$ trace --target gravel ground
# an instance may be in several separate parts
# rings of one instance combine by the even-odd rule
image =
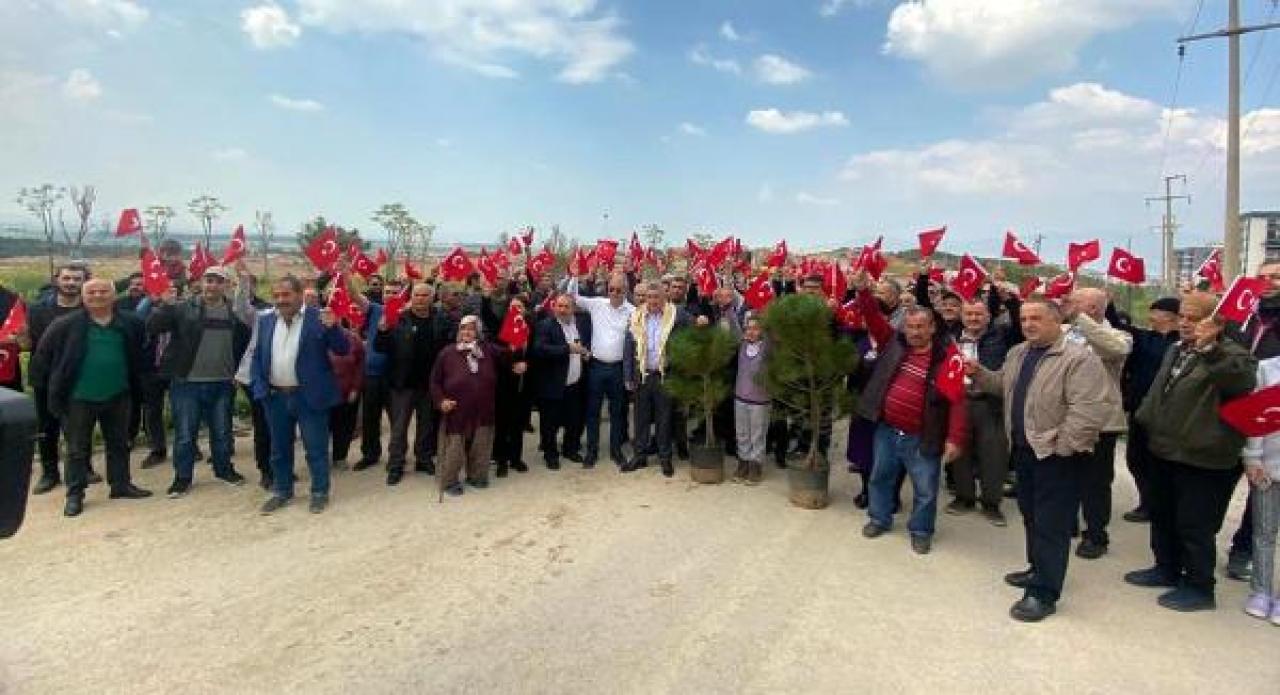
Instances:
[[[324,515],[310,516],[301,502],[270,518],[256,514],[265,496],[255,487],[231,488],[215,481],[202,465],[192,495],[182,500],[113,501],[96,485],[79,520],[62,519],[60,493],[33,499],[25,529],[0,549],[0,693],[52,693],[86,689],[109,693],[280,693],[528,692],[555,693],[875,692],[1276,693],[1280,687],[1280,629],[1242,615],[1245,584],[1223,580],[1216,612],[1179,616],[1155,605],[1156,593],[1123,584],[1122,573],[1149,564],[1145,527],[1117,520],[1132,503],[1132,484],[1118,465],[1112,553],[1093,563],[1073,558],[1060,613],[1039,626],[1015,623],[1006,612],[1019,593],[1001,583],[1002,573],[1022,566],[1022,532],[1010,500],[1010,528],[994,528],[976,516],[941,516],[933,554],[914,556],[902,528],[871,542],[859,536],[864,516],[848,502],[858,483],[842,470],[833,474],[834,505],[814,513],[787,504],[785,478],[771,466],[761,487],[693,485],[683,465],[670,481],[653,469],[624,477],[607,462],[594,471],[534,469],[439,504],[433,479],[416,474],[389,490],[380,470],[335,473],[332,506]],[[138,484],[162,493],[171,473],[164,468],[137,473]],[[1239,490],[1222,539],[1235,529],[1243,495]]]

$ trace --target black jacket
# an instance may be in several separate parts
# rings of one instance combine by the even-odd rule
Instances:
[[[559,322],[553,315],[539,321],[535,329],[530,352],[534,365],[535,377],[537,381],[536,397],[548,399],[558,399],[563,397],[570,363],[569,343]],[[589,315],[584,313],[574,313],[574,320],[581,344],[590,350],[591,346],[591,323]],[[587,364],[585,359],[582,363],[582,376],[579,383],[585,383]]]
[[[426,379],[421,383],[410,383],[414,357],[415,326],[411,312],[406,310],[401,315],[396,325],[387,331],[378,331],[374,341],[374,349],[388,357],[384,374],[391,389],[428,389],[430,380]],[[440,350],[456,340],[456,325],[451,326],[449,318],[439,309],[433,308],[430,315],[428,343],[429,364],[423,365],[423,373],[429,375]]]
[[[946,341],[940,338],[933,341],[932,352],[925,385],[926,391],[921,430],[920,451],[927,456],[937,456],[942,455],[948,431],[951,402],[937,390],[936,383],[937,371],[946,358]],[[883,406],[891,381],[907,355],[908,347],[900,334],[895,333],[894,337],[884,345],[867,378],[856,408],[857,415],[873,422],[880,422],[883,414]]]
[[[48,406],[51,413],[60,418],[65,415],[85,357],[87,335],[90,319],[83,309],[57,319],[48,327],[31,360],[47,378]],[[140,393],[140,378],[145,369],[143,344],[145,339],[144,325],[132,312],[117,310],[114,314],[110,325],[123,332],[130,398],[137,398]]]
[[[198,296],[173,304],[160,304],[150,314],[146,323],[146,332],[153,336],[170,333],[169,342],[162,355],[159,373],[176,378],[185,378],[190,372],[203,335],[205,304]],[[227,297],[226,302],[232,324],[233,363],[238,365],[247,349],[251,336],[251,328],[237,316],[231,299]]]

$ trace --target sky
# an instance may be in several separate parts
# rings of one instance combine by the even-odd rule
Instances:
[[[573,238],[624,237],[640,226],[656,222],[676,244],[691,233],[734,234],[759,247],[785,237],[794,250],[858,245],[884,233],[889,249],[914,247],[916,231],[944,224],[950,229],[942,250],[997,255],[1004,231],[1044,236],[1045,257],[1058,260],[1071,239],[1100,238],[1156,258],[1161,207],[1143,199],[1163,192],[1163,174],[1187,173],[1191,204],[1178,203],[1182,244],[1204,243],[1222,237],[1227,52],[1221,39],[1192,44],[1179,69],[1175,38],[1221,27],[1227,3],[1217,0],[453,0],[0,0],[0,193],[0,222],[25,219],[14,199],[19,187],[44,183],[97,185],[102,212],[167,203],[180,211],[175,227],[195,229],[184,202],[204,192],[218,195],[231,209],[216,227],[222,233],[268,209],[286,233],[314,214],[372,231],[371,212],[384,203],[402,202],[422,221],[437,224],[436,243],[482,242],[522,226],[559,224]],[[1257,33],[1242,40],[1246,65],[1243,209],[1280,209],[1280,38]],[[1270,0],[1242,0],[1245,22],[1263,22],[1276,11]]]

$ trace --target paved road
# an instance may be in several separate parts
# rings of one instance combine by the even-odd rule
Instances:
[[[0,550],[0,692],[267,693],[535,692],[540,693],[898,692],[1280,693],[1280,629],[1242,615],[1243,584],[1223,582],[1218,612],[1181,616],[1155,606],[1155,593],[1123,585],[1122,572],[1148,563],[1144,527],[1117,521],[1112,554],[1097,562],[1073,561],[1059,614],[1039,626],[1018,625],[1006,616],[1018,593],[1002,584],[1000,575],[1021,565],[1023,537],[1011,504],[1012,527],[995,529],[976,516],[942,518],[933,554],[915,557],[902,530],[871,542],[859,536],[863,518],[847,501],[857,483],[841,471],[834,478],[838,504],[815,513],[788,507],[783,477],[771,468],[762,487],[696,486],[682,467],[672,481],[651,470],[623,477],[608,465],[596,470],[535,471],[439,505],[432,479],[416,475],[388,490],[379,471],[337,473],[331,511],[312,517],[301,503],[269,519],[256,514],[261,492],[211,483],[205,466],[189,499],[116,502],[95,487],[83,518],[64,521],[57,496],[35,498],[26,528]],[[162,492],[170,473],[163,469],[140,473],[139,483]],[[1117,480],[1117,513],[1131,505],[1129,480]]]

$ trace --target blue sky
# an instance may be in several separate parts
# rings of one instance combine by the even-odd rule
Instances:
[[[165,202],[179,209],[198,192],[219,194],[232,209],[221,226],[251,221],[255,209],[270,209],[286,231],[314,213],[369,230],[375,207],[398,200],[438,228],[437,241],[483,241],[522,225],[559,223],[568,234],[588,240],[657,222],[676,243],[692,230],[737,234],[756,246],[787,237],[795,249],[850,245],[886,233],[890,248],[914,246],[914,231],[944,223],[952,228],[944,249],[995,253],[1005,228],[1046,235],[1047,256],[1061,256],[1069,239],[1099,236],[1119,244],[1132,232],[1137,249],[1154,257],[1159,213],[1141,199],[1156,192],[1162,169],[1191,174],[1192,206],[1182,209],[1188,243],[1216,239],[1221,227],[1225,49],[1211,41],[1190,48],[1179,89],[1178,114],[1167,117],[1177,64],[1173,39],[1189,27],[1197,0],[863,0],[617,1],[569,0],[245,0],[6,0],[0,3],[0,100],[0,191],[43,182],[97,184],[103,210]],[[1251,124],[1245,148],[1244,208],[1280,209],[1280,123],[1280,90],[1267,91],[1280,67],[1280,38],[1245,42],[1245,57],[1259,56],[1244,97]],[[1201,32],[1221,25],[1225,3],[1208,0],[1196,26]],[[1262,21],[1272,12],[1270,0],[1244,0],[1246,20]],[[0,199],[0,219],[19,219],[22,213],[9,194]]]

